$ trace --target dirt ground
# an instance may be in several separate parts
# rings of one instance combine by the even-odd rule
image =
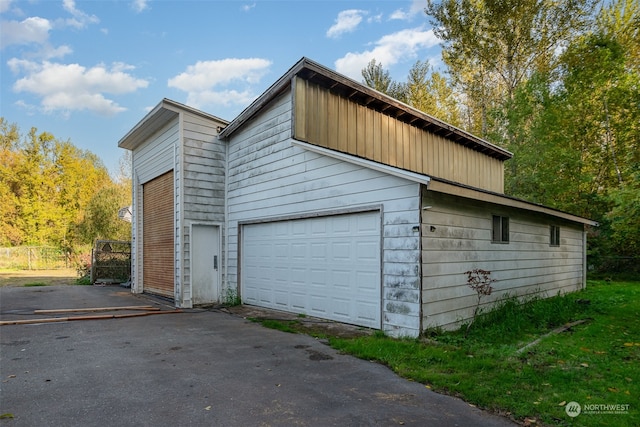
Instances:
[[[297,332],[314,336],[331,336],[345,338],[351,338],[370,335],[375,331],[371,329],[308,316],[301,316],[294,313],[290,313],[253,306],[247,305],[239,305],[235,306],[222,308],[221,311],[225,312],[260,323],[264,321],[274,321],[286,324],[293,330]]]
[[[0,270],[0,286],[22,286],[32,284],[55,285],[73,285],[78,277],[78,275],[75,269],[58,269],[54,270]]]

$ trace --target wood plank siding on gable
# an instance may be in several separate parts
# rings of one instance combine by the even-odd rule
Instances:
[[[299,77],[294,78],[295,104],[293,137],[298,140],[410,171],[499,193],[504,191],[504,174],[503,161],[426,130],[416,128],[410,124],[352,101],[321,86]]]

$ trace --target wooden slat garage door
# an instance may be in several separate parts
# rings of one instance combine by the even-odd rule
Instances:
[[[173,170],[143,184],[143,291],[159,294],[174,299],[174,212],[173,208],[174,198],[174,187]]]
[[[375,212],[359,213],[245,225],[242,230],[242,254],[241,275],[242,297],[244,303],[324,318],[374,328],[381,328],[380,251],[380,212]]]

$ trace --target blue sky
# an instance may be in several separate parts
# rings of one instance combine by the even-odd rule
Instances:
[[[373,58],[382,63],[395,79],[404,81],[409,69],[417,60],[428,61],[437,66],[440,60],[439,40],[434,36],[429,19],[423,12],[427,0],[330,1],[280,0],[227,1],[129,0],[111,1],[0,0],[0,114],[10,123],[16,123],[25,136],[32,126],[97,154],[115,176],[123,152],[116,143],[165,96],[230,121],[303,56],[307,57],[359,81],[361,69]]]

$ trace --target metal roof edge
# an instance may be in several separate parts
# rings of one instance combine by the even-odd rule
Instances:
[[[428,190],[459,196],[515,208],[519,208],[546,214],[574,222],[592,226],[599,226],[598,222],[554,208],[511,196],[458,183],[453,182],[437,177],[431,177],[431,181],[427,187]]]
[[[164,98],[151,110],[130,129],[118,142],[118,147],[128,149],[132,149],[132,142],[133,136],[137,134],[148,122],[151,118],[159,113],[162,109],[166,98]]]
[[[118,147],[131,150],[135,148],[139,143],[138,136],[142,134],[147,134],[154,131],[153,127],[163,125],[167,122],[162,121],[154,122],[153,118],[159,116],[164,112],[172,112],[178,115],[182,112],[187,112],[211,120],[218,122],[223,126],[230,122],[189,106],[167,98],[164,98],[150,111],[132,128],[118,142]]]
[[[218,117],[195,108],[168,98],[163,98],[162,102],[175,108],[195,114],[208,119],[220,122],[225,125],[229,125],[229,121]]]

